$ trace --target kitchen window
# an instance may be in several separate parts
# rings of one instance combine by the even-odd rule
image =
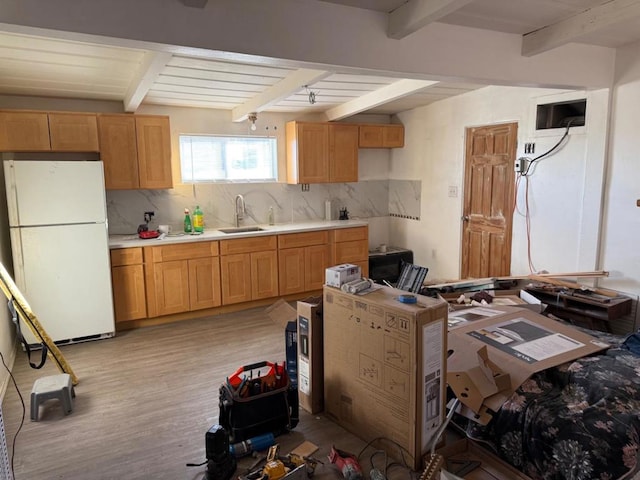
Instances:
[[[192,135],[179,135],[182,183],[222,182],[277,182],[277,148],[276,137],[246,136]]]

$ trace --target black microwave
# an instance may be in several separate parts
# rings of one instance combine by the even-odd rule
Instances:
[[[395,247],[388,247],[386,252],[373,251],[369,253],[369,278],[377,283],[384,283],[385,281],[391,284],[395,284],[398,281],[403,263],[413,263],[413,251]]]

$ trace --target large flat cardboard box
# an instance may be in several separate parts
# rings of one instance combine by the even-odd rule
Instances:
[[[408,452],[407,463],[415,470],[422,469],[422,455],[430,448],[433,437],[444,420],[446,379],[447,327],[447,304],[443,300],[416,295],[417,304],[400,303],[398,296],[408,293],[385,286],[364,295],[350,294],[325,285],[323,293],[324,327],[324,364],[325,412],[348,430],[368,442],[381,437],[395,442]],[[388,455],[397,456],[399,449],[387,441],[375,445],[380,448],[387,448]]]
[[[323,410],[324,400],[323,340],[323,330],[322,297],[314,297],[297,302],[297,314],[298,318],[297,327],[298,349],[298,379],[299,405],[308,412],[314,414]]]
[[[486,423],[490,418],[490,411],[497,411],[519,386],[534,373],[606,349],[608,345],[570,326],[528,310],[510,307],[492,307],[492,310],[503,313],[474,320],[449,331],[448,338],[448,347],[451,354],[448,359],[447,381],[460,401],[477,415],[479,423]],[[506,375],[509,382],[504,382]]]

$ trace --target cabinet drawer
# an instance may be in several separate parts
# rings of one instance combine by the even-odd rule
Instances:
[[[186,260],[205,257],[218,256],[218,242],[189,242],[189,243],[165,245],[166,246],[151,247],[151,257],[150,261],[155,263],[178,260]]]
[[[277,238],[274,234],[270,236],[260,236],[229,240],[220,240],[220,255],[228,255],[263,251],[268,250],[275,250],[277,246]]]
[[[337,243],[335,245],[335,261],[337,264],[350,263],[354,263],[357,261],[361,261],[368,260],[368,241],[357,240],[356,241]]]
[[[110,251],[111,263],[112,267],[128,265],[142,264],[143,262],[142,247],[138,247],[134,248],[116,249]]]
[[[334,235],[334,242],[345,242],[357,240],[366,240],[368,237],[368,227],[363,227],[347,228],[341,229],[337,229],[333,231]]]
[[[278,248],[280,249],[301,247],[308,246],[327,244],[329,243],[329,238],[328,231],[313,231],[309,232],[305,232],[282,235],[278,235]]]

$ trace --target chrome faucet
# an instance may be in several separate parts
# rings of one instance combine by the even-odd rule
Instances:
[[[245,213],[245,204],[244,199],[242,195],[238,194],[235,198],[235,227],[239,227],[240,222],[243,218]]]

